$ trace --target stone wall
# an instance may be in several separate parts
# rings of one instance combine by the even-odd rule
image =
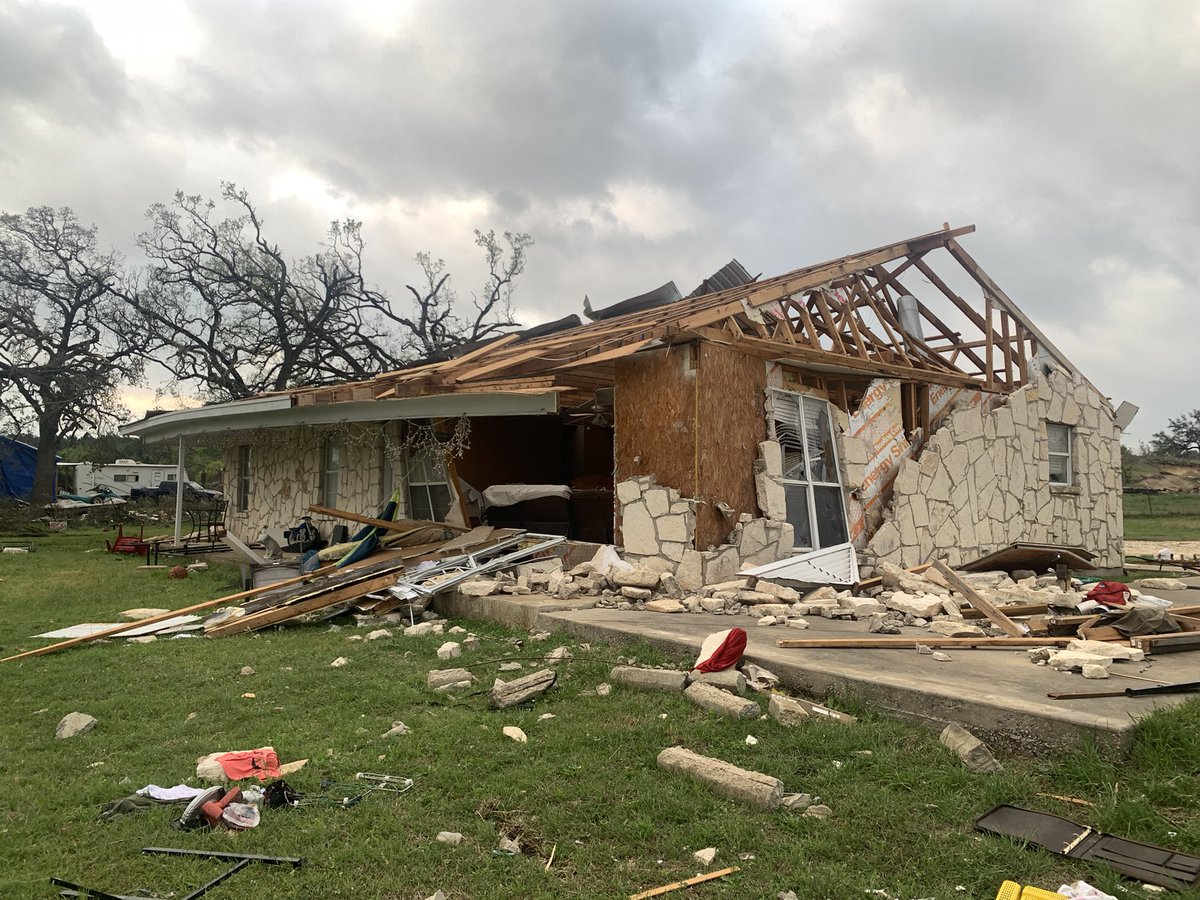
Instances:
[[[1120,463],[1120,435],[1109,401],[1082,379],[1055,372],[1036,379],[987,410],[976,404],[955,409],[932,434],[916,458],[902,460],[892,486],[891,502],[884,509],[882,522],[870,538],[864,553],[867,564],[884,560],[906,568],[938,557],[955,566],[1019,541],[1079,545],[1097,554],[1099,565],[1119,566],[1123,557],[1122,490]],[[1050,484],[1046,422],[1073,426],[1073,484]],[[842,435],[844,447],[855,440]]]
[[[266,529],[293,527],[311,504],[323,505],[321,478],[323,445],[329,430],[302,426],[268,431],[266,438],[248,435],[245,442],[252,447],[249,509],[237,509],[239,445],[234,438],[223,450],[224,492],[231,502],[226,526],[243,541],[255,541]],[[337,507],[361,513],[374,512],[385,499],[383,482],[391,468],[384,464],[382,443],[343,440],[341,444]],[[326,538],[338,520],[313,515],[314,523]]]
[[[736,516],[737,521],[723,545],[701,549],[696,547],[696,500],[685,498],[676,489],[658,485],[654,475],[626,479],[616,485],[616,495],[621,514],[624,558],[660,572],[673,572],[683,591],[698,591],[703,585],[730,581],[742,567],[763,564],[791,555],[794,535],[792,526],[784,521],[754,517],[745,513],[738,515],[731,509],[719,510],[719,514]],[[764,446],[774,445],[776,461],[779,455],[778,443],[768,442]],[[764,467],[764,474],[772,469],[768,461]]]

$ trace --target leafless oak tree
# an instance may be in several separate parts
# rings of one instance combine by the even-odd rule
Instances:
[[[385,294],[367,284],[363,274],[364,241],[359,221],[333,222],[321,251],[295,261],[264,234],[264,223],[246,191],[227,183],[222,185],[221,199],[236,209],[235,217],[220,219],[214,202],[178,192],[171,204],[156,204],[147,213],[151,225],[138,242],[151,261],[147,291],[140,304],[168,358],[161,360],[178,382],[194,384],[211,400],[239,399],[268,391],[368,377],[460,344],[492,335],[513,324],[509,302],[514,278],[524,269],[528,235],[505,235],[510,253],[508,258],[493,232],[476,232],[476,242],[485,252],[490,275],[470,317],[464,320],[455,315],[455,299],[443,262],[421,253],[417,256],[429,285],[423,292],[410,288],[418,304],[414,315],[397,314]]]
[[[443,259],[433,259],[428,252],[418,253],[415,258],[424,275],[424,283],[419,287],[405,285],[414,299],[415,311],[412,316],[398,316],[397,320],[409,330],[411,339],[419,348],[422,356],[428,358],[445,357],[453,348],[494,337],[517,325],[513,318],[511,299],[515,279],[525,270],[528,249],[534,242],[530,234],[504,232],[505,251],[493,229],[485,232],[475,229],[475,244],[484,250],[488,271],[483,287],[473,299],[473,312],[465,317],[456,314],[458,298],[451,284]]]
[[[147,329],[136,315],[130,278],[117,254],[98,250],[95,227],[80,224],[72,210],[35,207],[22,214],[0,214],[0,410],[7,424],[17,432],[36,431],[38,452],[33,491],[34,503],[50,500],[55,476],[55,458],[61,439],[125,419],[128,415],[118,401],[119,386],[138,382],[142,374],[142,357],[147,341]]]

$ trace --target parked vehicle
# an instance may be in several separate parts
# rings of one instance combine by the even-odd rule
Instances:
[[[134,501],[145,500],[158,500],[175,497],[178,483],[174,481],[161,481],[157,487],[141,487],[133,488],[130,492],[130,500]],[[221,492],[208,489],[193,481],[186,480],[182,482],[185,499],[198,500],[219,500],[224,498]]]

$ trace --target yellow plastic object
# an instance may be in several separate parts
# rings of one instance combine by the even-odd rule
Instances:
[[[1061,894],[1036,887],[1030,886],[1023,887],[1018,883],[1006,880],[1002,884],[994,900],[1067,900]]]

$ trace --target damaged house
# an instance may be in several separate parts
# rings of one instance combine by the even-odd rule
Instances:
[[[937,557],[955,566],[1020,541],[1083,546],[1109,567],[1123,559],[1119,427],[1113,407],[961,247],[957,239],[974,228],[940,231],[765,279],[753,279],[735,260],[683,298],[672,284],[600,311],[504,336],[458,354],[360,382],[305,389],[153,416],[121,430],[151,440],[195,440],[224,447],[228,529],[246,541],[296,522],[312,505],[370,514],[396,492],[407,518],[512,526],[622,547],[626,555],[674,573],[684,590],[726,580],[742,569],[810,551],[852,545],[867,564],[885,560],[907,567]],[[313,521],[327,533],[339,520],[316,514]]]

